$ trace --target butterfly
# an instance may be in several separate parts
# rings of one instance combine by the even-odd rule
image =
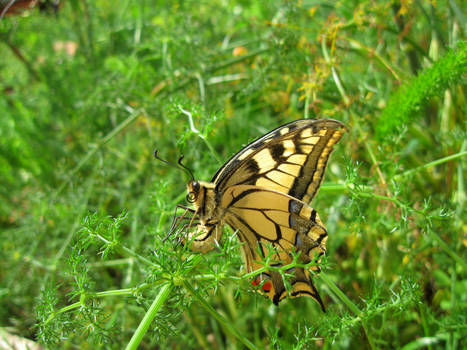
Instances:
[[[187,201],[193,204],[193,209],[180,204],[176,207],[185,209],[185,215],[175,216],[171,232],[185,220],[189,222],[181,226],[180,231],[187,232],[195,224],[196,230],[190,233],[185,241],[193,251],[206,252],[213,249],[221,239],[223,226],[227,224],[236,232],[240,241],[247,272],[252,272],[264,267],[264,258],[269,257],[271,262],[268,266],[283,267],[295,261],[302,265],[317,261],[326,251],[327,232],[318,214],[309,204],[316,194],[323,179],[328,160],[335,144],[339,142],[346,129],[341,122],[329,119],[314,120],[306,119],[291,122],[275,129],[244,147],[222,166],[209,182],[195,180],[190,170],[181,163],[182,156],[177,163],[192,177],[187,186]],[[310,270],[296,266],[281,272],[277,269],[262,272],[251,282],[262,293],[271,299],[276,305],[286,297],[310,296],[316,300],[324,311],[324,305],[312,280]],[[314,265],[310,269],[319,272],[319,266]],[[283,274],[289,276],[285,283]],[[167,163],[157,156],[156,150],[155,157]],[[185,216],[189,212],[191,217]]]

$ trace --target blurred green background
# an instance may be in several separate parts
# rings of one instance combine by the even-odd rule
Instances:
[[[0,19],[0,326],[9,340],[13,334],[50,348],[69,349],[123,349],[135,334],[143,335],[140,349],[222,349],[405,348],[467,348],[466,211],[465,207],[466,131],[466,3],[462,1],[258,1],[236,0],[190,1],[68,1],[61,1],[59,7],[40,6]],[[236,236],[228,229],[220,248],[208,254],[190,253],[166,237],[176,203],[184,205],[186,175],[152,158],[154,149],[164,158],[175,162],[181,154],[198,179],[209,180],[221,165],[244,145],[281,124],[300,118],[336,118],[350,129],[332,155],[323,188],[312,203],[329,230],[328,252],[316,284],[328,311],[324,314],[311,298],[286,299],[277,307],[254,291],[245,273]],[[159,292],[171,285],[147,331],[136,330]]]

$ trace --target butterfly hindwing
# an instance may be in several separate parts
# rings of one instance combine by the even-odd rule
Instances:
[[[282,266],[293,263],[293,254],[299,254],[299,262],[306,264],[324,254],[327,233],[315,211],[305,203],[283,193],[250,185],[239,185],[230,187],[223,193],[221,205],[227,209],[225,213],[226,222],[233,228],[238,230],[238,234],[243,244],[242,249],[248,272],[254,271],[262,267],[261,261],[270,256],[272,266]],[[309,272],[300,267],[296,267],[291,271],[285,271],[292,276],[289,281],[291,286],[290,295],[294,296],[307,295],[314,297],[324,307],[314,286]],[[261,276],[273,282],[267,290],[263,289],[276,304],[286,296],[287,292],[281,274],[276,271],[268,271]]]

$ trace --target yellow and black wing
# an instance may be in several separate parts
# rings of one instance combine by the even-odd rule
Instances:
[[[310,296],[316,299],[324,311],[324,306],[314,285],[309,270],[302,267],[296,266],[284,271],[283,267],[292,263],[297,255],[300,263],[304,265],[317,260],[325,251],[327,232],[318,215],[309,205],[319,188],[333,147],[341,139],[346,127],[338,121],[327,119],[321,120],[298,120],[279,127],[245,147],[232,157],[214,176],[210,183],[200,183],[192,180],[188,185],[188,191],[195,199],[196,214],[201,223],[198,227],[197,235],[193,242],[197,250],[204,251],[210,250],[221,235],[221,223],[226,223],[236,231],[243,244],[242,248],[247,270],[251,272],[260,269],[265,258],[269,259],[269,266],[280,267],[280,271],[274,268],[259,274],[253,282],[276,304],[287,296]],[[319,271],[319,267],[314,266],[310,268]],[[282,278],[284,273],[288,275],[287,279]]]
[[[306,119],[292,122],[284,125],[272,131],[246,146],[231,158],[214,176],[212,181],[216,186],[216,192],[221,193],[231,186],[240,185],[253,185],[278,191],[289,195],[309,204],[318,190],[324,175],[327,162],[335,144],[339,141],[345,131],[345,126],[339,121],[328,119],[314,120]]]
[[[225,210],[225,222],[237,231],[240,239],[243,243],[242,249],[248,272],[255,271],[262,267],[261,261],[268,257],[273,259],[273,266],[283,267],[293,262],[294,253],[300,253],[299,260],[305,265],[324,254],[327,237],[327,232],[315,210],[308,206],[317,192],[322,181],[328,160],[334,146],[341,138],[346,129],[343,124],[334,120],[325,119],[321,120],[300,120],[281,126],[248,145],[232,157],[216,174],[212,179],[217,193],[221,195],[221,205]],[[261,290],[276,304],[287,296],[310,296],[317,300],[324,311],[324,306],[311,278],[310,271],[300,267],[295,267],[285,272],[290,276],[287,280],[291,288],[286,288],[282,275],[276,270],[265,271],[252,282],[257,285],[261,283]],[[314,267],[315,271],[319,272],[319,267]]]
[[[305,264],[318,259],[325,251],[325,245],[327,238],[327,233],[316,211],[303,202],[283,193],[250,185],[236,185],[228,188],[224,193],[221,200],[221,205],[226,208],[225,219],[230,226],[238,230],[238,235],[243,243],[242,248],[248,272],[256,271],[263,266],[260,262],[269,257],[272,266],[284,266],[293,262],[293,253],[300,253],[298,262]],[[292,276],[287,280],[290,285],[290,290],[286,288],[281,274],[277,271],[267,271],[257,277],[254,284],[262,283],[262,291],[276,304],[287,296],[310,296],[316,299],[324,311],[324,306],[312,281],[310,272],[300,267],[295,267],[284,272]],[[318,271],[318,267],[313,268]]]

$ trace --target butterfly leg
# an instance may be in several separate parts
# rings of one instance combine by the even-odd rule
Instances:
[[[195,214],[196,214],[196,211],[194,209],[178,204],[180,205],[176,205],[172,221],[170,231],[169,229],[169,233],[171,233],[180,225],[181,221],[184,217],[185,218],[188,212]],[[177,215],[177,210],[179,209],[183,209],[185,212],[181,215]],[[190,217],[189,217],[190,219],[192,218]]]
[[[199,224],[198,220],[192,222],[191,220],[194,219],[190,217],[188,218],[189,217],[182,219],[185,220],[190,220],[190,222],[185,224],[184,224],[176,230],[174,236],[177,237],[177,241],[175,245],[176,246],[180,245],[178,244],[183,244],[183,246],[186,242],[186,237],[188,234],[188,230],[192,227],[193,223],[197,226]]]
[[[175,208],[172,221],[171,226],[168,233],[164,239],[163,240],[164,243],[177,229],[183,220],[193,220],[193,217],[189,216],[190,217],[186,216],[188,212],[192,213],[196,215],[196,211],[190,208],[186,207],[182,205],[177,205]],[[178,209],[182,209],[186,211],[181,215],[177,215],[177,211]],[[180,232],[180,230],[177,231]]]

